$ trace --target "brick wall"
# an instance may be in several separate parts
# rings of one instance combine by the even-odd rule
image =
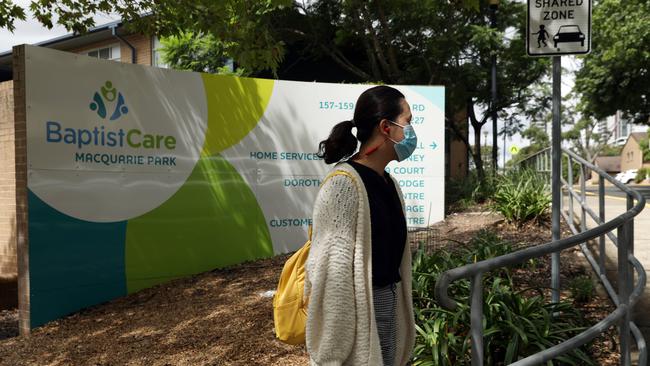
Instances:
[[[16,211],[15,192],[15,179],[14,122],[13,99],[13,81],[8,81],[0,83],[0,277],[5,278],[11,278],[15,279],[17,276],[17,265],[15,231],[15,215]]]
[[[27,186],[26,117],[25,82],[25,47],[21,45],[13,48],[13,80],[14,114],[15,175],[16,237],[18,273],[18,293],[19,325],[20,335],[26,335],[30,333],[30,304],[28,226]]]
[[[17,307],[17,259],[16,236],[16,211],[15,188],[15,154],[13,81],[0,82],[0,295],[0,309],[8,309]]]
[[[621,171],[625,171],[631,169],[637,169],[643,166],[642,158],[642,151],[637,141],[631,136],[622,150],[621,155]]]
[[[136,64],[152,66],[152,38],[141,34],[134,34],[123,37],[136,48]],[[121,42],[121,54],[122,62],[130,63],[131,49],[123,42]]]

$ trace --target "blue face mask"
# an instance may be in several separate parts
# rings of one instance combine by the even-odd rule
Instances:
[[[398,142],[388,138],[395,143],[394,148],[396,152],[399,162],[404,160],[411,156],[417,146],[417,137],[412,125],[403,126],[395,122],[388,120],[390,122],[402,128],[404,135],[404,139]]]

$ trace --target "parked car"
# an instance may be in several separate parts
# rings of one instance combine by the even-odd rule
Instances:
[[[557,48],[557,44],[561,42],[581,42],[581,47],[584,46],[585,35],[582,33],[577,25],[565,25],[560,27],[560,28],[553,38],[554,43],[554,47]]]
[[[620,173],[615,176],[615,179],[625,184],[631,183],[635,178],[637,174],[638,170],[639,169],[631,169]]]

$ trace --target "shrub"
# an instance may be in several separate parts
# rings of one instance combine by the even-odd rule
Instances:
[[[572,174],[573,182],[570,184],[575,184],[579,182],[580,176],[581,165],[573,159],[572,162]],[[567,182],[569,182],[568,172],[569,160],[568,156],[562,154],[562,162],[561,166],[563,179]],[[546,176],[550,181],[550,174]],[[587,175],[584,179],[590,179]]]
[[[637,174],[635,178],[635,182],[638,183],[640,183],[646,179],[650,176],[650,169],[643,167],[645,168],[642,168],[638,169]]]
[[[510,243],[504,241],[491,231],[482,230],[468,243],[454,251],[440,250],[426,255],[422,244],[414,256],[413,267],[414,310],[416,318],[416,341],[413,366],[425,366],[470,365],[470,312],[469,305],[470,284],[468,280],[459,280],[451,284],[449,294],[457,300],[459,306],[453,311],[443,309],[433,297],[435,282],[442,272],[465,264],[506,254],[512,250]],[[531,296],[528,291],[515,291],[509,272],[505,269],[484,274],[484,352],[486,365],[497,365],[508,364],[568,339],[585,329],[583,318],[570,302],[546,304],[541,293]],[[581,348],[554,360],[568,364],[594,364]]]
[[[594,289],[594,285],[590,277],[586,275],[584,275],[575,278],[569,282],[569,289],[571,293],[574,300],[579,303],[586,303],[592,299]]]
[[[452,206],[459,210],[463,210],[469,207],[474,203],[472,199],[472,192],[476,189],[477,181],[471,172],[464,180],[460,179],[450,178],[445,185],[445,200],[447,208],[447,212],[449,212]]]
[[[448,206],[454,206],[458,209],[463,210],[478,203],[483,203],[489,200],[493,195],[496,188],[497,181],[489,170],[486,171],[486,178],[482,181],[479,180],[477,173],[473,170],[463,179],[456,179],[450,178],[445,185],[446,193],[445,191],[446,202]]]
[[[623,146],[619,146],[605,145],[602,149],[598,155],[601,156],[620,156],[623,148]]]
[[[551,200],[548,184],[546,180],[535,172],[531,170],[524,169],[509,172],[500,178],[495,190],[494,201],[492,208],[503,215],[507,221],[519,225],[531,220],[540,221],[547,216]]]

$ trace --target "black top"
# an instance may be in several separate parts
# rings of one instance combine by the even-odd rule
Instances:
[[[348,159],[347,163],[354,167],[361,177],[368,194],[371,220],[372,274],[373,286],[386,286],[390,284],[399,282],[401,279],[399,271],[407,234],[406,222],[401,202],[393,181],[388,173],[384,171],[384,177],[380,176],[376,171],[364,165]]]

